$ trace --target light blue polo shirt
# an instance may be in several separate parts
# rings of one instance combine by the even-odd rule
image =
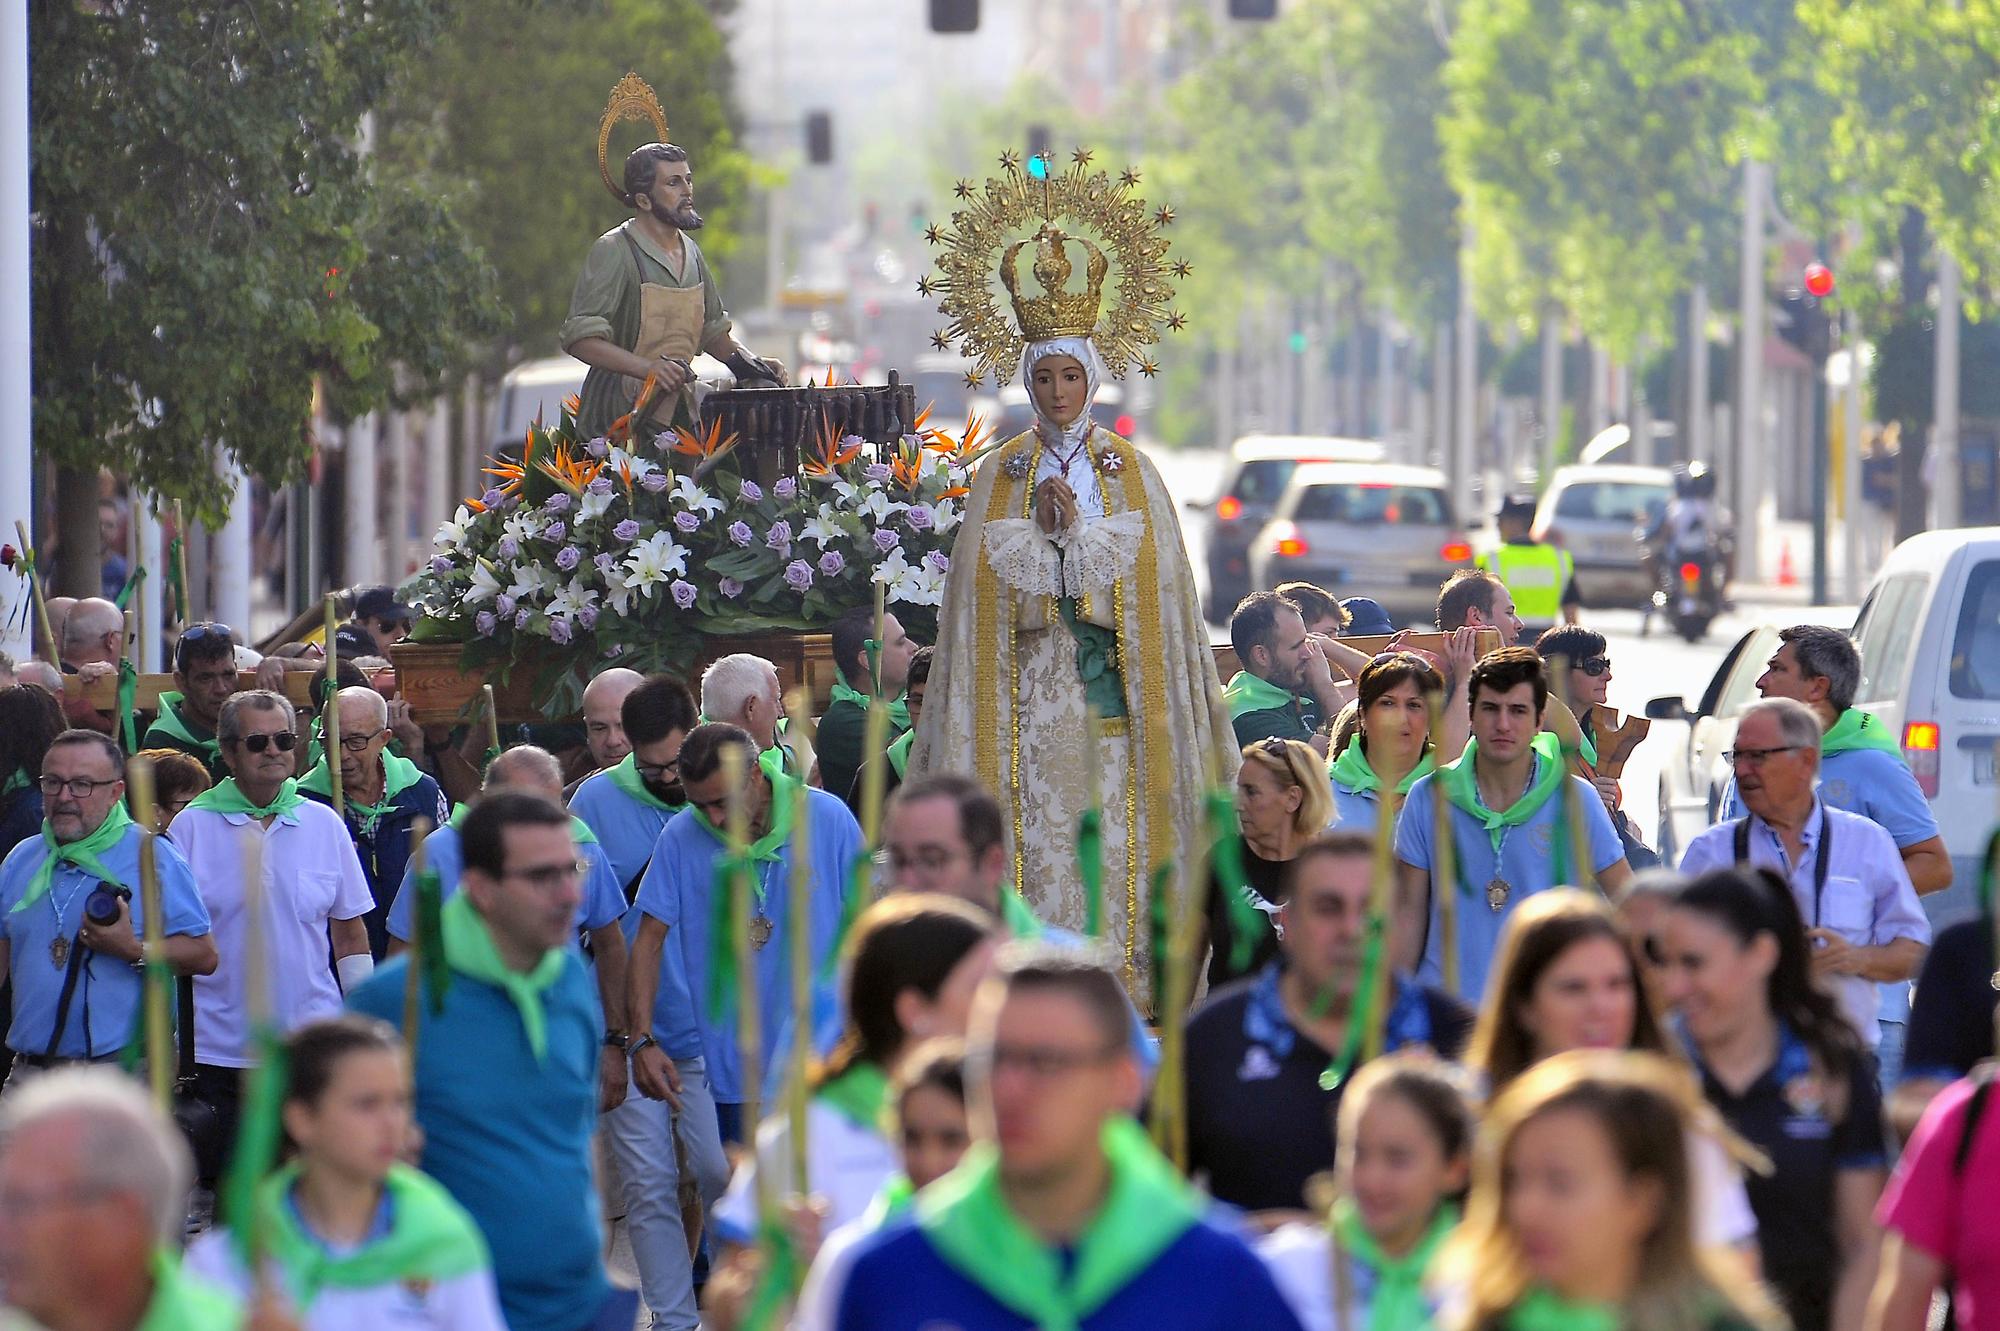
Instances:
[[[1447,886],[1455,893],[1459,970],[1457,996],[1476,1005],[1484,995],[1491,960],[1508,917],[1525,897],[1576,880],[1574,869],[1561,873],[1575,858],[1563,807],[1572,803],[1584,821],[1593,872],[1601,872],[1624,858],[1623,845],[1594,786],[1571,775],[1572,801],[1559,790],[1526,823],[1507,829],[1497,856],[1487,830],[1463,809],[1450,808],[1456,883]],[[1437,781],[1435,774],[1422,777],[1409,792],[1397,825],[1395,852],[1401,862],[1427,871],[1433,867]],[[1420,983],[1443,990],[1437,893],[1446,886],[1433,881],[1425,945],[1417,976]],[[1485,887],[1497,875],[1511,886],[1506,902],[1498,912],[1490,908]]]
[[[589,864],[577,913],[577,929],[587,931],[620,921],[625,911],[625,900],[603,845],[582,842],[578,848],[582,858]],[[447,900],[457,892],[464,864],[459,830],[447,823],[435,829],[423,841],[423,859],[426,867],[438,871],[441,889],[440,901]],[[387,917],[386,928],[390,936],[407,944],[413,932],[415,860],[413,856]]]
[[[638,892],[637,907],[669,927],[668,948],[678,947],[692,1001],[690,1018],[700,1037],[699,1052],[705,1054],[710,1082],[718,1104],[743,1103],[743,1077],[734,1011],[723,1012],[720,1024],[711,1021],[707,1002],[715,864],[724,852],[722,842],[691,807],[674,816],[659,836]],[[848,873],[863,844],[858,824],[842,799],[820,790],[807,790],[811,867],[811,953],[816,977],[837,942]],[[791,1015],[788,899],[793,847],[788,841],[773,859],[756,864],[756,877],[764,892],[759,910],[771,927],[770,939],[754,956],[760,1031],[760,1066],[768,1067],[778,1046],[779,1032]],[[689,1045],[685,1026],[659,1041],[671,1057]]]
[[[82,923],[84,904],[99,879],[72,864],[58,864],[48,893],[24,910],[14,911],[47,853],[39,834],[18,844],[0,866],[0,933],[9,941],[14,1013],[5,1043],[18,1053],[41,1056],[48,1047],[67,967],[54,965],[50,949],[58,933],[56,905],[61,905],[61,934],[73,940]],[[100,1057],[124,1048],[144,991],[140,972],[123,960],[92,954],[82,964],[57,1054],[68,1058]],[[201,936],[211,932],[211,923],[187,862],[164,836],[156,841],[156,864],[167,935]],[[135,934],[143,937],[146,919],[137,886],[141,830],[135,825],[100,859],[119,882],[135,888],[129,904]]]
[[[1378,831],[1380,815],[1378,794],[1374,790],[1352,791],[1335,782],[1332,787],[1334,803],[1334,815],[1326,830],[1352,831],[1373,835]]]

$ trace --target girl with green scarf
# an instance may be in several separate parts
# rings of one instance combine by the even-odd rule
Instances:
[[[253,1224],[269,1278],[307,1331],[343,1331],[358,1327],[423,1327],[438,1331],[506,1331],[486,1244],[468,1214],[431,1178],[400,1162],[410,1143],[411,1097],[405,1055],[391,1027],[366,1017],[348,1015],[302,1026],[287,1042],[287,1082],[281,1122],[297,1154],[259,1186]],[[210,1230],[189,1249],[187,1269],[217,1286],[248,1296],[252,1283],[229,1227]]]
[[[1429,1055],[1397,1053],[1370,1061],[1357,1073],[1340,1102],[1336,1194],[1324,1221],[1283,1225],[1259,1243],[1259,1252],[1307,1331],[1428,1331],[1436,1305],[1423,1284],[1432,1260],[1458,1221],[1456,1200],[1467,1182],[1474,1118],[1467,1096],[1445,1066]]]
[[[1433,771],[1436,760],[1430,745],[1431,708],[1443,705],[1444,679],[1425,659],[1409,652],[1391,652],[1377,657],[1361,672],[1355,708],[1344,712],[1336,726],[1329,769],[1335,803],[1332,828],[1375,834],[1380,824],[1379,802],[1385,790],[1398,810],[1414,782]]]

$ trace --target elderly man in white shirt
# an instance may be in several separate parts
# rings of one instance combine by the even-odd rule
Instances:
[[[240,1070],[257,1062],[251,1018],[266,1011],[280,1033],[341,1011],[342,990],[352,990],[373,971],[364,918],[374,901],[343,820],[330,807],[305,799],[292,776],[297,738],[295,709],[281,694],[256,689],[234,695],[222,707],[217,730],[222,756],[233,775],[191,802],[172,823],[169,834],[188,862],[212,921],[221,966],[195,982],[196,1091],[218,1111],[223,1141],[232,1140]],[[263,996],[248,994],[250,936],[253,916],[261,923]],[[244,887],[252,834],[258,839],[259,901],[252,907]],[[213,1158],[202,1160],[204,1183],[212,1179]]]
[[[1795,700],[1774,698],[1754,704],[1741,715],[1730,757],[1747,817],[1710,827],[1690,843],[1680,867],[1688,876],[1737,862],[1772,868],[1789,882],[1813,944],[1814,971],[1830,983],[1868,1048],[1879,1044],[1878,983],[1908,980],[1920,966],[1931,937],[1929,924],[1893,839],[1877,822],[1821,802],[1815,790],[1820,758],[1821,725],[1811,709]]]

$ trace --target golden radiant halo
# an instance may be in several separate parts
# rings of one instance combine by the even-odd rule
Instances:
[[[609,140],[614,127],[624,121],[650,121],[656,132],[658,142],[665,143],[670,139],[666,115],[652,88],[634,72],[628,72],[613,86],[601,119],[597,153],[602,181],[609,192],[622,204],[627,202],[623,189],[613,179],[608,167]]]
[[[1158,367],[1144,349],[1158,342],[1163,328],[1174,326],[1173,279],[1188,276],[1187,263],[1167,263],[1168,241],[1160,233],[1175,213],[1165,205],[1149,214],[1145,202],[1131,193],[1138,174],[1088,170],[1091,155],[1079,148],[1068,168],[1041,180],[1026,173],[1019,154],[1009,151],[999,159],[1004,176],[987,180],[981,190],[964,195],[966,206],[951,215],[949,228],[928,227],[925,239],[941,249],[937,264],[941,277],[920,282],[920,295],[942,294],[938,310],[953,321],[935,336],[953,341],[974,365],[967,378],[975,387],[990,372],[1004,381],[1017,370],[1024,343],[995,280],[1003,250],[1051,222],[1063,223],[1072,237],[1093,239],[1109,256],[1118,276],[1110,309],[1101,311],[1092,338],[1108,372],[1120,379],[1135,365],[1149,377]]]

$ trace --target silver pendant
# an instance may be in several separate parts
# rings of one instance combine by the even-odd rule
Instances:
[[[58,935],[50,944],[49,951],[54,967],[59,970],[66,968],[70,950],[70,941],[66,936]]]
[[[1498,913],[1505,907],[1511,893],[1511,885],[1504,879],[1496,876],[1486,885],[1486,896],[1489,907],[1493,912]]]

